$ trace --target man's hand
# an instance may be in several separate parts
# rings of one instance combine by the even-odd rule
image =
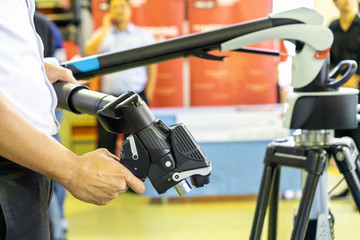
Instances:
[[[84,50],[87,56],[97,54],[99,54],[101,45],[108,31],[112,26],[112,22],[111,17],[109,13],[108,13],[103,16],[101,28],[96,31],[92,34],[92,35],[86,42],[84,48]]]
[[[121,193],[126,191],[128,186],[138,193],[143,193],[145,189],[143,182],[133,175],[128,169],[118,162],[118,158],[110,153],[105,149],[99,149],[81,156],[80,157],[66,148],[49,135],[34,127],[13,104],[0,89],[0,155],[16,163],[53,179],[66,188],[77,198],[83,201],[100,205],[104,205]]]
[[[79,84],[74,77],[71,70],[67,69],[63,67],[59,66],[44,62],[45,69],[46,73],[48,79],[52,84],[58,81],[62,81],[67,82]]]
[[[118,162],[120,158],[118,158],[105,149],[99,149],[88,153],[80,157],[77,163],[75,163],[76,167],[75,173],[67,184],[63,186],[70,191],[72,195],[80,200],[98,205],[106,205],[113,199],[117,197],[119,193],[123,193],[127,191],[128,187],[132,188],[136,193],[143,193],[145,189],[143,182],[133,175],[128,169]]]
[[[102,23],[102,28],[107,31],[111,26],[112,28],[113,23],[112,25],[111,15],[108,13],[107,13],[103,16]]]

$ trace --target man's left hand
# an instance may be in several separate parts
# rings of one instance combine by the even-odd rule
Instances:
[[[45,62],[44,64],[46,73],[48,79],[52,84],[58,81],[70,82],[71,83],[79,84],[75,78],[74,77],[71,70],[65,68],[60,66],[55,65],[48,63]]]

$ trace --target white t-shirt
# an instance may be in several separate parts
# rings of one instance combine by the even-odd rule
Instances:
[[[43,45],[41,40],[34,29],[33,17],[35,6],[34,0],[0,0],[0,62],[0,88],[3,93],[24,115],[29,120],[40,130],[49,134],[55,134],[58,130],[58,124],[54,114],[57,103],[55,92],[51,84],[46,78],[43,61]]]

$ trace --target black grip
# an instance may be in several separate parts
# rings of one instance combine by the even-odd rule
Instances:
[[[97,112],[103,108],[104,106],[113,101],[117,99],[114,96],[90,90],[85,86],[71,83],[67,83],[59,81],[53,84],[58,100],[58,107],[78,114],[80,113],[84,113],[95,116]]]
[[[346,83],[355,73],[357,69],[357,62],[353,60],[344,60],[337,64],[337,65],[329,74],[329,80],[327,84],[327,86],[333,88],[337,88]],[[343,75],[338,79],[336,78],[340,75]]]

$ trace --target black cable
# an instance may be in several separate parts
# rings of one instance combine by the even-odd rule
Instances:
[[[342,178],[328,193],[329,196],[341,183],[345,178]]]

